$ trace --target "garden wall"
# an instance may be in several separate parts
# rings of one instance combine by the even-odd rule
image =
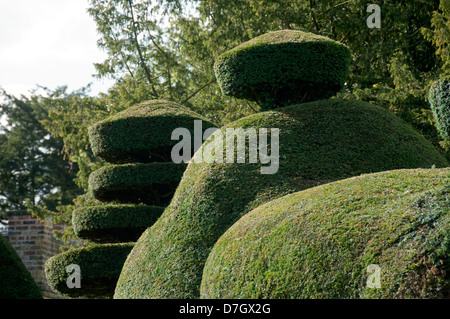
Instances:
[[[26,267],[29,271],[40,289],[44,298],[53,299],[62,297],[53,293],[48,286],[45,276],[44,269],[45,261],[56,254],[60,253],[59,248],[62,243],[55,238],[52,231],[63,231],[64,224],[54,224],[52,220],[45,220],[45,222],[39,220],[28,212],[23,210],[18,211],[11,211],[7,212],[8,227],[5,236],[17,253]]]

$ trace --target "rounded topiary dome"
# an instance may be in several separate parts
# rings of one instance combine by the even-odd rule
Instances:
[[[198,114],[188,109],[177,103],[163,100],[150,100],[131,107],[89,127],[88,133],[91,147],[95,155],[111,163],[150,162],[158,162],[171,161],[171,149],[179,142],[175,140],[171,140],[172,131],[177,128],[187,128],[193,136],[194,128],[194,120],[202,120],[202,128],[206,129],[211,127],[215,127],[215,125]]]
[[[269,165],[260,163],[211,163],[207,162],[195,163],[198,152],[189,164],[170,204],[155,224],[147,229],[139,239],[127,259],[115,290],[115,298],[199,298],[202,271],[210,250],[226,230],[249,211],[273,199],[318,185],[362,174],[401,168],[428,168],[433,165],[444,167],[448,163],[426,139],[397,117],[383,108],[362,101],[332,99],[301,104],[255,114],[241,119],[221,128],[223,136],[228,128],[279,128],[279,168],[275,174],[261,174],[261,167]],[[214,134],[211,139],[205,142],[202,149],[206,149],[216,139]],[[268,147],[272,152],[276,146],[268,137]],[[227,147],[224,141],[223,153],[225,158]]]
[[[328,38],[310,33],[292,30],[282,30],[265,34],[250,40],[223,54],[215,62],[215,73],[223,94],[259,102],[263,110],[305,102],[329,98],[339,91],[343,86],[348,75],[351,56],[349,49],[344,45]]]
[[[40,290],[30,273],[24,265],[14,249],[4,237],[0,234],[0,299],[43,299]]]
[[[448,205],[450,198],[450,169],[424,169],[392,171],[360,176],[320,186],[282,197],[255,209],[240,219],[220,238],[210,253],[204,269],[201,290],[201,298],[248,299],[315,299],[334,298],[338,299],[371,298],[450,298],[448,275],[450,268],[450,217]],[[367,284],[369,277],[368,268],[372,264],[380,270],[379,286],[375,288]]]
[[[436,121],[436,127],[441,136],[445,139],[450,139],[450,77],[446,76],[448,77],[443,77],[432,84],[430,88],[428,98],[434,117]]]

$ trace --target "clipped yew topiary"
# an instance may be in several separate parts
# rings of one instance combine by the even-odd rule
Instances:
[[[436,127],[441,136],[448,141],[450,138],[450,77],[446,76],[436,81],[431,85],[428,98],[436,123]]]
[[[336,94],[343,86],[347,77],[351,58],[350,50],[344,45],[325,37],[306,32],[291,30],[282,30],[265,34],[250,40],[219,56],[215,64],[215,73],[223,94],[258,102],[264,110],[305,102],[328,98]]]
[[[4,237],[0,234],[0,299],[43,299],[39,288],[29,272],[24,265],[14,249]]]
[[[351,298],[450,298],[450,168],[440,169],[398,170],[356,177],[312,188],[277,199],[255,209],[240,219],[219,239],[210,253],[204,269],[200,297],[205,298],[317,299],[328,298],[346,299]],[[376,265],[380,271],[379,285],[374,287],[368,271],[369,265]]]
[[[118,243],[114,244],[94,244],[86,247],[74,249],[64,252],[51,258],[46,261],[45,270],[48,283],[51,289],[62,295],[70,297],[88,297],[92,298],[105,297],[111,297],[123,264],[127,256],[133,247],[134,243]],[[70,273],[66,268],[73,264],[79,266],[81,274],[80,287],[76,287],[70,288],[67,284]]]
[[[252,163],[222,163],[196,162],[196,158],[190,162],[171,202],[159,219],[141,235],[125,263],[115,291],[114,298],[199,298],[202,272],[211,249],[227,229],[248,212],[260,205],[282,196],[322,184],[362,174],[404,168],[429,168],[433,165],[444,168],[448,163],[431,144],[408,125],[387,110],[365,102],[350,100],[330,99],[295,105],[255,114],[231,123],[220,130],[225,137],[228,128],[256,129],[265,128],[279,128],[279,168],[275,174],[261,174],[261,168],[270,164]],[[268,136],[269,155],[276,147]],[[216,140],[214,136],[203,144],[204,149]],[[226,158],[227,144],[223,141],[223,159]]]
[[[91,174],[89,180],[89,187],[95,198],[101,201],[116,201],[122,203],[144,203],[150,205],[168,205],[176,188],[180,181],[186,168],[186,163],[160,162],[154,162],[152,163],[135,163],[115,165],[106,165]]]
[[[88,239],[94,242],[135,242],[146,228],[154,223],[164,210],[163,206],[150,206],[142,204],[135,204],[123,205],[112,204],[106,205],[80,207],[73,212],[72,222],[75,234],[80,238]]]
[[[171,151],[174,145],[179,142],[176,140],[171,140],[172,131],[177,128],[187,128],[194,136],[194,120],[202,120],[202,126],[204,130],[216,126],[212,123],[198,114],[174,102],[163,100],[150,100],[131,107],[91,126],[88,131],[91,147],[95,155],[113,164],[138,162],[142,163],[151,162],[171,162]]]
[[[199,115],[175,103],[162,100],[156,100],[139,104],[102,121],[89,128],[89,138],[94,153],[109,163],[95,171],[90,175],[88,196],[93,196],[95,204],[79,207],[73,212],[72,225],[76,235],[80,238],[96,243],[83,248],[69,251],[49,259],[46,265],[46,274],[51,287],[61,294],[73,297],[85,296],[92,297],[112,297],[116,283],[126,257],[141,233],[158,219],[171,199],[186,167],[185,163],[171,163],[171,148],[179,141],[171,139],[172,131],[177,128],[184,128],[203,137],[203,129],[211,128],[212,124],[203,120]],[[79,265],[81,273],[81,288],[69,288],[66,282],[69,274],[65,268],[71,264]],[[196,120],[202,120],[202,126],[199,132],[194,132],[194,124]]]

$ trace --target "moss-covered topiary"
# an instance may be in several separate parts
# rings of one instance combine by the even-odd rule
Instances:
[[[127,242],[136,241],[145,229],[151,226],[164,211],[164,207],[139,204],[137,205],[110,205],[81,207],[75,210],[72,215],[72,224],[76,236],[82,239],[87,239],[94,242]]]
[[[163,100],[150,100],[134,106],[95,124],[89,128],[89,138],[92,149],[95,155],[111,163],[148,162],[166,162],[171,161],[171,151],[173,146],[179,142],[176,140],[171,140],[172,131],[177,128],[187,128],[193,136],[194,132],[194,120],[202,120],[202,128],[206,129],[211,127],[215,127],[215,125],[198,114],[188,109],[177,103]]]
[[[210,253],[204,269],[201,290],[201,298],[287,298],[446,298],[450,298],[450,206],[450,169],[417,170],[391,171],[357,177],[319,186],[280,198],[257,208],[240,219],[220,238]],[[379,288],[367,286],[369,265],[377,265],[381,271]]]
[[[434,165],[442,167],[448,163],[431,144],[408,125],[385,109],[360,101],[332,99],[307,103],[255,114],[232,123],[222,128],[220,132],[225,132],[227,128],[279,128],[279,170],[274,174],[261,174],[262,163],[226,164],[191,161],[170,204],[155,224],[144,232],[128,257],[121,274],[115,292],[114,298],[199,298],[202,271],[210,250],[226,230],[249,211],[266,202],[285,195],[321,184],[362,174],[401,168],[428,168]],[[212,138],[204,143],[204,147],[213,142]],[[275,147],[268,139],[269,148]]]
[[[450,78],[448,75],[447,77],[443,77],[431,85],[428,98],[436,123],[436,127],[441,136],[445,139],[450,140]]]
[[[14,249],[4,237],[0,234],[0,299],[42,299],[41,293],[30,273],[26,268],[17,254]]]
[[[83,296],[97,298],[100,296],[108,297],[112,296],[118,278],[125,259],[133,247],[134,243],[120,243],[118,244],[97,244],[77,249],[73,249],[57,255],[47,260],[45,266],[46,278],[51,289],[63,295],[71,297],[78,297]],[[80,268],[81,281],[80,279],[80,288],[70,288],[67,284],[68,279],[72,272],[66,268],[71,264],[78,265]]]
[[[305,102],[328,98],[332,96],[342,88],[347,78],[351,56],[349,49],[344,45],[325,37],[306,32],[291,30],[282,30],[265,34],[250,40],[219,56],[215,64],[215,73],[223,94],[259,102],[263,110]]]
[[[160,162],[155,162],[151,163],[139,163],[115,165],[106,165],[95,171],[89,176],[89,189],[97,200],[106,202],[111,201],[116,201],[120,203],[144,203],[150,205],[167,205],[170,201],[174,193],[177,186],[181,179],[186,168],[186,163]]]

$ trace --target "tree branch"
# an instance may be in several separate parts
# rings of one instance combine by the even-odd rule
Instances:
[[[134,38],[134,40],[139,57],[141,65],[144,70],[145,75],[152,89],[153,95],[155,98],[159,98],[151,78],[150,72],[144,60],[141,49],[138,39],[136,29],[136,25],[138,24],[135,19],[132,0],[127,0],[128,4],[129,4],[132,21],[133,27],[132,25],[132,30]]]
[[[120,54],[122,57],[123,62],[131,77],[134,78],[134,76],[127,62],[126,61],[124,53],[123,54],[122,50],[119,50]],[[117,43],[118,41],[118,40],[114,34],[112,30],[111,34],[113,38]]]
[[[310,0],[309,3],[310,3],[311,15],[314,27],[315,27],[316,31],[320,31],[320,28],[317,21],[313,10],[314,10],[315,5],[315,1],[314,0]]]
[[[162,53],[169,62],[170,58],[170,57],[168,53],[164,50],[158,44],[155,40],[155,38],[151,33],[150,29],[149,29],[148,25],[146,25],[146,29],[148,33],[148,35],[151,41],[158,51]],[[171,78],[171,73],[169,68],[167,71],[168,80],[169,94],[171,94],[171,90],[170,89],[172,85]]]
[[[187,98],[180,103],[183,104],[185,103],[197,94],[202,90],[213,83],[216,80],[211,80],[205,84],[198,89],[194,92]]]

